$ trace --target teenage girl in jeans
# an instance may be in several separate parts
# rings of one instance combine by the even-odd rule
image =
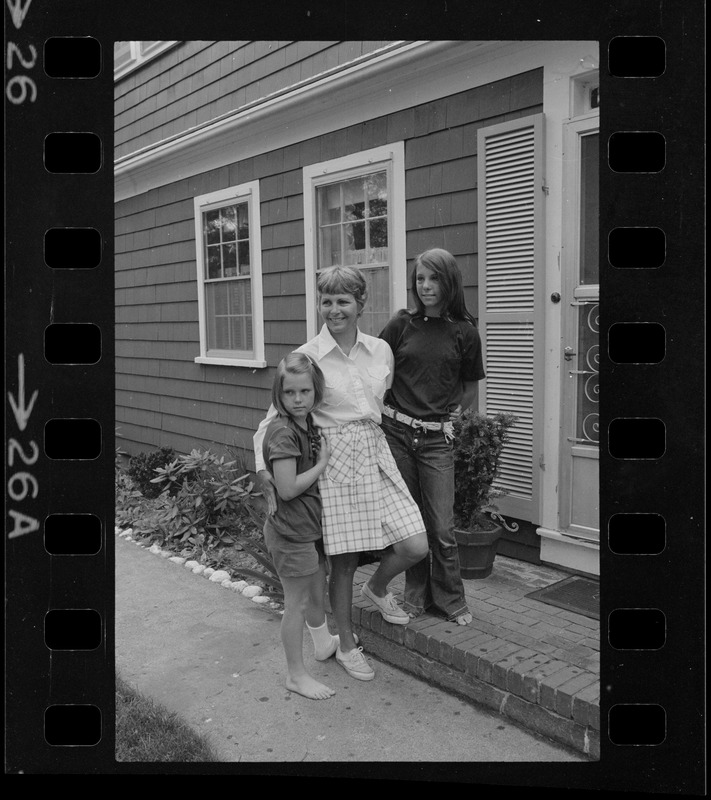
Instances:
[[[465,306],[461,274],[454,258],[448,251],[436,248],[420,254],[415,261],[411,284],[416,309],[399,311],[388,323],[380,335],[390,346],[394,355],[394,379],[386,398],[381,425],[399,469],[413,497],[421,510],[427,530],[430,555],[407,570],[403,607],[413,619],[434,605],[450,620],[464,626],[472,621],[465,598],[454,531],[453,508],[454,503],[453,420],[475,401],[478,381],[484,377],[480,338],[473,318]]]

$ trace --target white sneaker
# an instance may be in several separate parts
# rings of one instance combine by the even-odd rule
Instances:
[[[386,594],[385,597],[378,597],[369,587],[367,581],[361,586],[361,595],[366,597],[372,601],[377,607],[384,619],[393,624],[407,625],[410,621],[410,617],[397,603],[391,593]]]
[[[359,647],[345,653],[341,652],[340,647],[336,650],[335,659],[343,667],[350,676],[356,679],[366,681],[372,680],[375,676],[374,671],[367,661],[363,653],[363,648]]]
[[[338,634],[335,635],[331,635],[331,643],[321,652],[315,650],[314,654],[314,658],[319,661],[323,661],[327,660],[332,656],[333,656],[340,644],[340,639]],[[358,644],[359,640],[356,634],[353,634],[355,643]]]

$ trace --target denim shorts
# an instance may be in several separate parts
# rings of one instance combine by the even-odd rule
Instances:
[[[283,536],[275,531],[267,524],[264,529],[265,542],[280,578],[303,577],[316,573],[319,569],[319,565],[325,558],[322,538],[303,542],[288,540]]]

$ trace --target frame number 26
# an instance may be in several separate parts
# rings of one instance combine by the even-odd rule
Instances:
[[[37,88],[35,82],[29,75],[17,74],[9,78],[6,88],[6,95],[9,101],[15,105],[23,104],[29,97],[30,102],[35,102],[37,95]],[[32,44],[18,45],[13,42],[7,42],[6,66],[8,73],[16,67],[15,62],[19,63],[20,67],[29,70],[35,66],[37,59],[37,50]],[[14,26],[19,30],[29,9],[31,0],[7,0]],[[29,53],[22,53],[21,46],[26,46]]]

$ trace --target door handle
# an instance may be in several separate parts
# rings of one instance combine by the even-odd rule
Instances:
[[[570,361],[576,353],[573,349],[572,347],[568,346],[564,348],[564,356],[565,360]]]

